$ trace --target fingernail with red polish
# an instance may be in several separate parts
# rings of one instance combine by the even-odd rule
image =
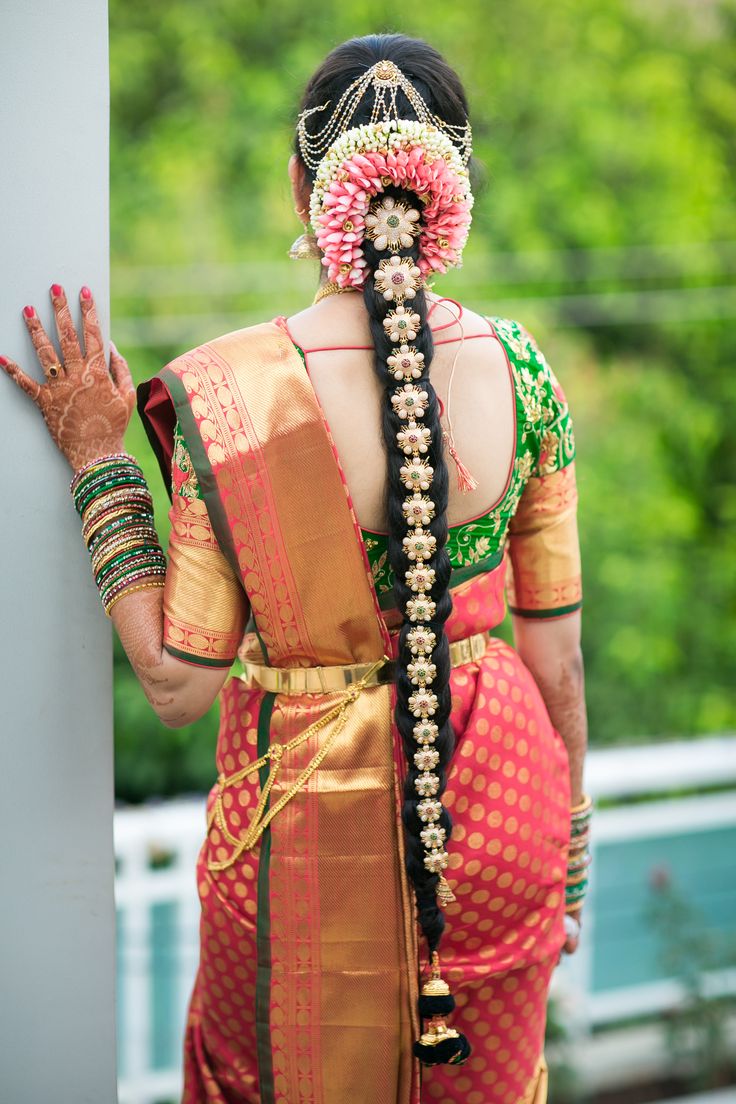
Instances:
[[[81,297],[87,300],[91,299],[92,295],[90,288],[84,285],[81,290]]]
[[[33,318],[35,315],[35,309],[31,306],[26,306],[23,310],[24,315],[28,318]]]
[[[62,289],[61,285],[57,284],[53,284],[51,288],[52,294],[57,297],[62,294]]]
[[[7,358],[0,356],[0,365],[4,367],[7,366],[9,362]]]

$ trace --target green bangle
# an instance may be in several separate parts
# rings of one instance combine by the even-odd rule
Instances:
[[[153,513],[153,505],[150,491],[144,486],[135,487],[123,486],[106,491],[100,495],[92,498],[81,514],[83,525],[83,536],[89,532],[89,528],[102,519],[109,511],[125,509],[126,510]]]
[[[132,571],[113,584],[100,591],[100,597],[106,609],[114,597],[123,592],[130,586],[142,580],[148,579],[165,581],[166,567],[159,567],[153,568],[149,567]]]
[[[126,571],[118,575],[99,589],[100,598],[105,605],[112,595],[125,588],[142,577],[159,577],[164,578],[166,574],[166,568],[162,566],[153,566],[143,563],[139,565],[133,565]]]
[[[145,487],[146,484],[144,480],[135,479],[129,476],[122,476],[103,481],[94,486],[87,489],[75,500],[75,504],[80,515],[96,498],[101,497],[111,490],[121,487]]]
[[[111,575],[118,570],[125,567],[132,560],[150,559],[152,563],[166,562],[160,549],[150,545],[142,545],[136,548],[130,549],[117,555],[96,573],[95,578],[98,588],[105,584]]]
[[[92,534],[88,543],[88,549],[91,555],[109,538],[130,528],[141,526],[147,526],[155,531],[153,514],[149,512],[144,513],[132,512],[121,517],[117,517]]]
[[[147,545],[160,549],[157,533],[153,527],[145,525],[131,525],[110,535],[91,552],[90,556],[93,569],[95,572],[117,554],[129,551],[133,548]]]
[[[82,478],[75,487],[72,493],[76,497],[86,487],[115,474],[135,474],[142,477],[142,470],[138,464],[122,463],[117,464],[113,463],[91,472]]]
[[[130,467],[116,467],[107,471],[97,472],[90,475],[87,479],[83,480],[75,490],[73,496],[75,503],[77,502],[93,488],[97,487],[113,478],[118,479],[122,478],[143,480],[144,478],[141,470]]]

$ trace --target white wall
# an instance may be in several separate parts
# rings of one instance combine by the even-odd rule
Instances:
[[[111,633],[97,599],[68,488],[69,472],[30,401],[4,377],[0,379],[0,469],[3,473],[0,545],[0,1019],[0,1099],[17,1104],[107,1104],[115,1100],[112,793]],[[72,301],[86,282],[96,294],[105,330],[108,322],[108,121],[107,6],[104,0],[0,0],[0,351],[41,377],[20,317],[23,304],[34,303],[45,325],[51,323],[48,288],[53,281],[63,283]]]

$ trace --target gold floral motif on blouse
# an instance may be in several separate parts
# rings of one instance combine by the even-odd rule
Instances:
[[[174,432],[174,444],[172,464],[172,486],[175,493],[184,498],[191,499],[202,499],[202,494],[189,451],[181,431],[179,423],[177,421]]]

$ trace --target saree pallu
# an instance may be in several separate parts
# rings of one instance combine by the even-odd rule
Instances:
[[[448,875],[458,900],[449,906],[441,962],[459,1005],[455,1017],[470,1038],[474,1053],[463,1067],[420,1068],[411,1051],[420,1030],[416,1005],[426,954],[416,924],[412,891],[406,875],[401,821],[403,754],[393,722],[393,686],[367,686],[347,705],[339,723],[313,728],[345,698],[343,693],[277,695],[230,678],[222,691],[217,753],[218,779],[207,800],[209,826],[196,867],[201,905],[200,962],[186,1023],[184,1104],[414,1104],[430,1100],[475,1104],[543,1104],[547,1094],[543,1044],[549,981],[565,938],[563,920],[570,795],[567,754],[531,675],[512,648],[490,636],[484,655],[452,670],[452,721],[457,739],[444,800],[454,819]],[[166,448],[174,416],[182,423],[218,543],[242,587],[253,620],[240,652],[275,667],[371,663],[396,654],[396,611],[381,611],[339,458],[300,358],[280,327],[267,323],[219,339],[180,358],[159,375],[158,415],[145,392],[150,436],[166,469]],[[504,618],[504,563],[453,588],[453,612],[446,626],[451,641],[494,628]],[[238,846],[255,817],[274,762],[253,766],[270,748],[297,740],[310,727],[312,735],[281,755],[266,809],[286,801],[251,847]],[[195,629],[181,608],[175,618],[177,647]],[[326,747],[325,757],[300,785],[299,776]]]

